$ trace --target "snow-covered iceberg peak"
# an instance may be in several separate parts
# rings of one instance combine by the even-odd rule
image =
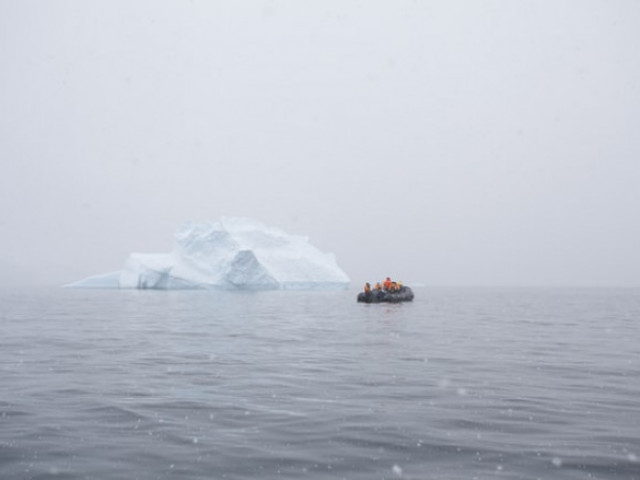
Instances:
[[[170,254],[131,254],[126,261],[122,271],[91,277],[69,285],[71,287],[98,288],[182,289],[187,288],[265,289],[324,289],[347,288],[349,283],[347,275],[338,267],[334,255],[322,252],[311,244],[307,237],[288,234],[279,229],[266,226],[258,221],[240,218],[223,218],[217,222],[187,223],[175,233],[176,246]]]

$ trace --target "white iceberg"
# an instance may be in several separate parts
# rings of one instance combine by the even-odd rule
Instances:
[[[238,218],[224,218],[217,222],[188,223],[175,234],[176,246],[170,254],[148,254],[132,253],[126,261],[122,271],[93,276],[68,285],[75,288],[181,289],[207,288],[272,290],[279,289],[347,289],[349,284],[349,278],[338,266],[333,254],[324,253],[309,243],[307,237],[288,234],[279,229],[266,226],[254,220]]]

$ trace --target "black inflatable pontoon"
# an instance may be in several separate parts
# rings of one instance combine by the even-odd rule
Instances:
[[[391,303],[396,303],[408,301],[412,301],[414,297],[413,291],[408,286],[402,286],[398,292],[388,292],[381,290],[372,290],[369,292],[360,292],[357,297],[357,302],[366,303],[380,303],[384,302]]]

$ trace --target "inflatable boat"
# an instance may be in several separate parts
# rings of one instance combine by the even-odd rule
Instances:
[[[389,303],[397,303],[401,302],[412,301],[414,297],[413,291],[408,286],[402,286],[398,292],[392,292],[381,290],[377,290],[375,289],[368,292],[360,292],[357,297],[357,302],[364,303],[380,303],[384,302]]]

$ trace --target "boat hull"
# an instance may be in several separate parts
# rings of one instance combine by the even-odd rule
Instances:
[[[362,303],[397,303],[411,301],[414,299],[414,294],[410,287],[402,287],[401,292],[387,292],[380,290],[373,290],[369,292],[360,292],[357,297],[357,302]]]

